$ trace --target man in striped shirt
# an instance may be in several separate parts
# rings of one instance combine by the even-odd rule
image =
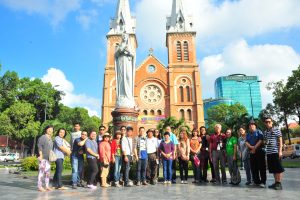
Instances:
[[[282,135],[279,129],[273,127],[273,122],[271,118],[267,117],[265,120],[266,132],[265,130],[264,135],[266,147],[267,160],[269,172],[274,174],[275,183],[269,186],[269,188],[277,190],[282,190],[282,187],[281,182],[284,169],[281,163],[282,153]]]

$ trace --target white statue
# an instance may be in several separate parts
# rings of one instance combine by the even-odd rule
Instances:
[[[116,83],[116,108],[135,108],[134,93],[135,70],[135,52],[133,47],[131,46],[129,38],[129,34],[123,33],[122,36],[122,41],[116,49],[115,56],[115,61]]]

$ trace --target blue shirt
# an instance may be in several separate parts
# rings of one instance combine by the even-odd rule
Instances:
[[[88,139],[87,140],[85,144],[86,149],[88,149],[88,148],[92,150],[94,153],[98,154],[98,145],[96,140],[92,140]],[[96,157],[92,155],[87,152],[86,153],[86,157],[89,158],[95,159]]]
[[[171,140],[174,145],[178,145],[178,141],[176,135],[172,133],[170,133],[170,142]]]
[[[83,151],[84,154],[85,152],[85,146],[83,145],[84,146],[79,146],[78,143],[84,140],[80,139],[82,138],[79,138],[75,139],[73,144],[72,147],[73,145],[72,154],[74,156],[83,158],[83,154],[79,154],[79,151]]]
[[[53,150],[56,155],[57,159],[64,159],[65,155],[64,157],[64,153],[60,150],[60,146],[61,148],[63,145],[63,138],[62,138],[58,136],[56,136],[54,140],[54,150]]]
[[[262,132],[259,130],[254,131],[256,132],[250,133],[252,132],[247,133],[246,139],[246,143],[247,141],[251,146],[255,146],[259,141],[260,140],[264,141],[263,140],[264,138]]]

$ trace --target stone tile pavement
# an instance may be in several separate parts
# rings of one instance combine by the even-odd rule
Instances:
[[[299,199],[300,193],[300,169],[286,169],[283,185],[284,189],[283,191],[277,191],[245,186],[245,176],[244,171],[241,171],[243,180],[240,186],[233,186],[229,185],[221,186],[215,186],[208,184],[198,186],[191,183],[187,185],[175,184],[168,186],[160,183],[155,186],[144,186],[128,188],[115,188],[113,187],[105,189],[99,188],[94,191],[84,188],[74,190],[70,189],[65,191],[54,191],[42,193],[38,192],[36,186],[36,180],[32,179],[23,179],[22,175],[9,174],[7,170],[3,169],[0,169],[0,200],[18,199],[23,200],[66,200],[97,199],[105,200],[116,199],[141,199],[162,200],[166,199],[170,200],[177,199],[195,199],[199,200],[203,199],[208,200],[212,199],[233,200],[253,199],[258,200],[273,200],[277,199],[292,200]],[[268,177],[268,184],[273,183],[273,178],[270,174]]]

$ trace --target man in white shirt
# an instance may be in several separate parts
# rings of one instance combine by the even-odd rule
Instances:
[[[70,141],[71,149],[72,151],[73,147],[73,144],[75,140],[76,139],[81,137],[81,133],[80,128],[81,130],[80,124],[79,122],[75,122],[73,125],[73,130],[75,131],[71,133]]]
[[[154,135],[154,131],[153,129],[149,129],[147,132],[147,137],[146,146],[148,157],[149,176],[150,180],[150,184],[156,185],[155,184],[157,183],[157,179],[156,174],[157,176],[158,155],[158,148],[159,144],[158,139],[153,136]]]
[[[133,186],[132,182],[129,181],[130,163],[132,162],[133,156],[134,155],[136,151],[134,150],[133,143],[132,134],[133,136],[133,128],[131,127],[127,127],[127,132],[126,136],[122,138],[122,144],[121,142],[122,148],[122,152],[124,159],[124,165],[123,163],[124,169],[124,178],[125,186],[127,187],[131,187]]]

